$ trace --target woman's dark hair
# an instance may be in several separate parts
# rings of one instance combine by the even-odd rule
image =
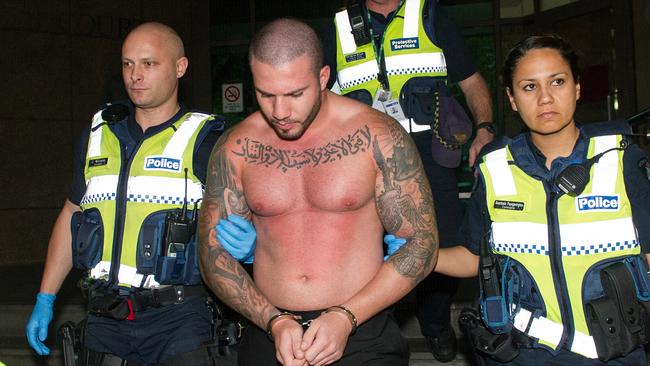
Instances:
[[[557,50],[570,67],[574,81],[579,83],[578,54],[572,45],[566,40],[558,35],[554,34],[534,34],[525,38],[516,44],[509,52],[505,59],[502,71],[502,82],[505,87],[512,90],[513,77],[514,71],[520,59],[529,51],[535,49],[549,48]]]

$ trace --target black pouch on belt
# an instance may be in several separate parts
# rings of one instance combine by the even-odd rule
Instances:
[[[601,361],[606,362],[614,358],[626,355],[637,348],[642,344],[643,328],[645,317],[641,306],[637,300],[633,280],[624,263],[618,262],[601,270],[600,277],[605,296],[586,303],[586,319],[589,330],[594,339],[598,356]]]
[[[129,306],[127,302],[127,298],[120,296],[112,291],[101,288],[91,289],[88,298],[88,311],[93,315],[112,318],[118,320],[123,320],[127,318],[130,313]]]

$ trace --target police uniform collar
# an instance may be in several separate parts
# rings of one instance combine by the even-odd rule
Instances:
[[[186,107],[183,102],[179,102],[180,109],[177,113],[164,123],[154,126],[150,127],[145,131],[143,133],[142,129],[135,119],[135,109],[132,103],[130,101],[130,113],[129,118],[127,124],[128,130],[132,137],[136,140],[138,140],[143,137],[148,137],[157,133],[167,128],[180,119],[181,116],[188,112]]]
[[[580,128],[580,133],[575,145],[571,153],[568,157],[558,157],[553,161],[550,172],[546,167],[546,157],[535,145],[531,140],[529,131],[514,137],[509,145],[515,164],[527,174],[533,177],[545,180],[549,180],[554,179],[555,175],[563,170],[568,165],[583,161],[586,157],[589,143],[589,139]]]

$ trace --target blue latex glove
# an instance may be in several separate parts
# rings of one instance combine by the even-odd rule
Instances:
[[[39,292],[36,297],[37,300],[32,313],[26,327],[26,335],[29,345],[40,355],[50,355],[50,349],[42,343],[47,337],[49,324],[53,317],[53,307],[56,296],[52,294],[44,293]]]
[[[400,247],[406,243],[406,239],[398,237],[395,236],[391,234],[388,234],[384,236],[384,242],[387,246],[387,254],[384,258],[384,261],[388,260],[388,258],[396,252]]]
[[[215,228],[217,232],[217,237],[222,246],[236,259],[245,263],[253,263],[256,244],[256,231],[251,222],[240,216],[236,215],[229,215],[227,219],[221,219]]]

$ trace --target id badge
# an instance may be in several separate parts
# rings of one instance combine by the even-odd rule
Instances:
[[[372,107],[377,110],[386,113],[386,108],[385,110],[384,102],[390,99],[391,93],[390,91],[387,91],[382,88],[379,88],[376,93],[374,98]]]
[[[405,120],[406,118],[404,114],[400,104],[398,100],[394,99],[390,99],[382,103],[386,112],[386,113],[396,120],[399,121]]]

